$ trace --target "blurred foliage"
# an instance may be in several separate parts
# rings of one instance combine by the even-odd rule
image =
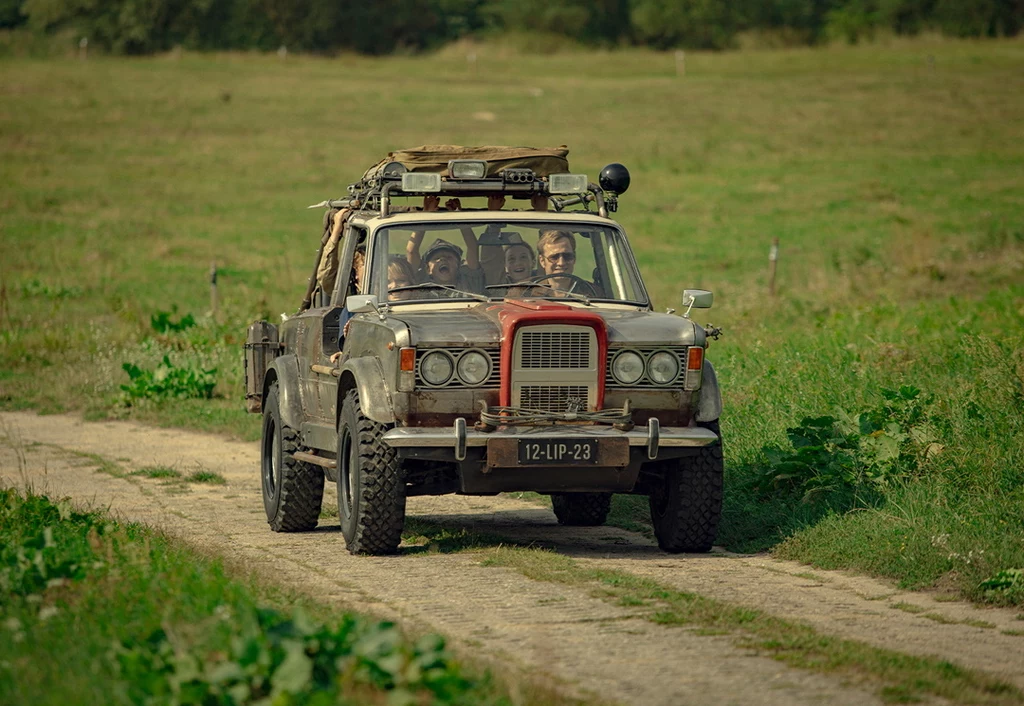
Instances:
[[[326,621],[295,605],[286,612],[257,602],[257,596],[242,582],[231,579],[216,562],[200,558],[135,525],[121,525],[98,513],[76,512],[68,502],[0,486],[0,608],[0,694],[16,696],[11,703],[200,704],[464,704],[504,706],[512,701],[493,686],[489,677],[470,674],[454,661],[440,636],[429,634],[410,639],[393,624],[346,612]]]
[[[124,404],[129,405],[135,400],[146,398],[196,398],[207,399],[211,397],[216,383],[216,368],[204,370],[191,367],[174,366],[170,361],[169,356],[165,355],[161,363],[153,370],[145,370],[133,363],[125,362],[122,367],[129,377],[131,383],[121,386]]]
[[[855,42],[882,30],[908,35],[931,29],[956,37],[1016,36],[1024,22],[1024,0],[738,0],[730,3],[717,0],[378,0],[372,3],[339,0],[0,0],[0,29],[26,24],[40,33],[72,28],[108,51],[120,54],[152,53],[182,46],[188,49],[270,49],[285,45],[291,50],[328,53],[343,51],[378,54],[428,49],[463,37],[506,32],[549,35],[597,47],[630,44],[660,48],[724,49],[733,46],[740,31],[769,32],[792,44],[812,44],[828,38]]]

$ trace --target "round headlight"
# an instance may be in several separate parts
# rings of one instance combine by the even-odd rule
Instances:
[[[652,355],[648,362],[647,369],[648,375],[655,384],[666,384],[670,383],[677,377],[680,368],[677,356],[668,351],[659,351]]]
[[[447,353],[440,351],[434,351],[427,354],[421,359],[420,366],[420,374],[424,381],[431,385],[443,385],[450,379],[454,371],[454,364],[451,358]]]
[[[463,354],[459,359],[457,365],[457,370],[459,378],[468,385],[474,386],[482,383],[486,380],[490,373],[490,362],[486,355],[479,351],[472,350]]]
[[[644,365],[643,360],[640,355],[632,351],[623,351],[614,358],[612,364],[612,374],[616,381],[622,384],[629,385],[638,382],[642,376],[644,371]]]

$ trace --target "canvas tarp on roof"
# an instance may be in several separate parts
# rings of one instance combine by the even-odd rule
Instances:
[[[568,149],[565,145],[554,148],[544,148],[492,146],[466,147],[455,145],[425,145],[407,149],[393,151],[383,160],[368,171],[367,176],[389,162],[396,161],[402,163],[410,172],[444,172],[450,160],[461,159],[484,160],[487,164],[487,177],[495,176],[508,168],[530,168],[540,177],[569,172],[567,157]]]

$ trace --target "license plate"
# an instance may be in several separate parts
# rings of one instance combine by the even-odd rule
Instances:
[[[598,460],[598,447],[596,439],[571,440],[559,439],[541,439],[539,440],[519,440],[518,447],[518,460],[520,465],[573,464],[587,464],[596,465]]]

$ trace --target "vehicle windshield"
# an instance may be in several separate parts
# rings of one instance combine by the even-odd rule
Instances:
[[[373,238],[370,292],[392,304],[444,300],[472,300],[513,298],[570,299],[585,303],[614,302],[647,305],[647,296],[622,233],[615,227],[586,223],[518,221],[480,223],[450,221],[399,225],[377,229]]]

